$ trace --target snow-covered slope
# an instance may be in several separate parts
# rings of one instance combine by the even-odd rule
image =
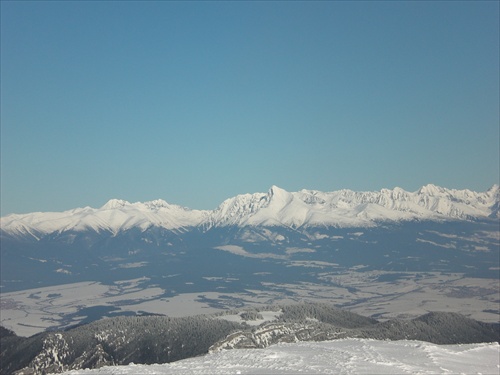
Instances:
[[[126,201],[113,199],[100,208],[96,209],[88,207],[62,212],[36,213],[20,215],[14,214],[1,218],[1,229],[12,235],[23,235],[30,234],[37,238],[42,235],[67,231],[82,231],[90,229],[96,231],[108,231],[114,234],[135,227],[145,230],[152,226],[160,227],[172,230],[200,226],[206,228],[225,226],[285,226],[290,227],[317,226],[360,227],[372,226],[381,221],[420,220],[440,220],[453,219],[464,220],[499,216],[500,189],[497,184],[485,192],[448,189],[429,184],[414,192],[408,192],[400,188],[383,189],[379,192],[356,192],[349,190],[326,192],[311,190],[302,190],[298,192],[288,192],[276,186],[272,186],[267,193],[244,194],[226,200],[217,209],[210,211],[192,210],[159,200],[142,203],[130,203]]]
[[[247,349],[229,350],[167,364],[147,365],[112,366],[91,370],[75,370],[64,373],[69,375],[100,374],[205,374],[209,373],[226,374],[293,374],[297,373],[318,374],[433,374],[441,373],[460,374],[491,374],[498,373],[500,369],[500,346],[496,343],[457,345],[440,345],[417,341],[382,341],[362,339],[343,339],[334,341],[318,342],[302,342],[291,344],[281,344],[261,349]]]
[[[124,200],[112,199],[99,209],[85,207],[62,212],[33,213],[20,215],[14,214],[1,218],[1,229],[13,235],[21,235],[30,234],[35,237],[51,233],[70,231],[78,231],[93,230],[97,232],[108,231],[114,234],[136,227],[145,230],[153,225],[167,229],[177,229],[199,225],[208,215],[207,211],[192,210],[179,206],[170,204],[162,200],[158,200],[142,203],[130,203]]]
[[[281,225],[294,227],[307,226],[372,226],[374,222],[387,220],[438,219],[467,219],[498,216],[499,187],[495,185],[486,192],[479,193],[468,190],[451,190],[431,185],[427,185],[415,192],[408,192],[400,188],[391,190],[383,189],[379,192],[356,192],[349,190],[343,190],[332,192],[323,192],[312,190],[303,190],[292,193],[275,186],[266,193],[239,195],[222,203],[216,210],[212,211],[209,219],[210,224],[217,226],[232,225],[242,226],[249,225]]]

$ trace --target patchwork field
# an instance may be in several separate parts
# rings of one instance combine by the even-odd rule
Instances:
[[[498,314],[499,298],[499,281],[495,279],[484,279],[465,277],[461,274],[429,273],[402,273],[379,271],[362,272],[351,270],[343,273],[320,273],[322,284],[304,283],[291,283],[283,284],[263,283],[261,290],[250,289],[237,293],[204,291],[165,296],[166,291],[154,284],[147,277],[120,281],[108,285],[98,282],[82,282],[1,294],[1,324],[22,336],[28,336],[50,329],[59,329],[91,321],[105,316],[157,314],[176,317],[202,314],[246,306],[260,306],[278,303],[291,303],[303,301],[327,302],[363,315],[379,319],[400,318],[412,318],[431,311],[457,312],[469,317],[486,322],[496,322],[500,319]],[[228,279],[226,283],[237,282]]]

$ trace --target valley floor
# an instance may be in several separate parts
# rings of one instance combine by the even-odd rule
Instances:
[[[371,316],[377,319],[413,318],[431,311],[457,312],[470,318],[486,322],[498,322],[500,318],[498,308],[500,299],[498,279],[475,278],[465,277],[461,274],[430,272],[423,274],[379,271],[357,272],[353,269],[347,272],[330,273],[319,271],[319,278],[325,280],[324,284],[303,283],[291,284],[264,284],[262,290],[247,290],[242,293],[229,293],[222,290],[180,294],[165,298],[163,289],[150,283],[148,278],[125,280],[108,285],[98,282],[84,282],[1,294],[1,325],[14,331],[18,336],[30,336],[48,329],[59,329],[97,319],[101,317],[141,313],[159,314],[174,317],[203,314],[246,306],[260,306],[278,303],[292,303],[305,301],[330,303],[365,316]],[[233,280],[227,279],[229,285]]]

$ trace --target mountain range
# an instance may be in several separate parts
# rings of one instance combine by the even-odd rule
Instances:
[[[112,199],[99,208],[84,207],[62,212],[54,212],[22,214],[11,214],[0,219],[2,233],[14,236],[31,236],[37,239],[48,234],[72,231],[80,232],[90,230],[97,232],[108,232],[115,234],[135,228],[145,231],[149,228],[154,227],[177,231],[192,227],[200,227],[206,230],[214,227],[279,226],[292,228],[323,227],[370,227],[382,222],[390,222],[420,220],[471,220],[489,218],[499,218],[500,189],[497,184],[484,192],[476,192],[469,190],[448,189],[429,184],[414,192],[408,192],[400,188],[384,189],[378,192],[357,192],[350,190],[342,190],[331,192],[324,192],[313,190],[303,190],[296,192],[290,192],[273,185],[267,193],[242,194],[226,200],[214,210],[195,210],[168,203],[160,199],[154,201],[131,203],[124,200]]]
[[[67,211],[8,215],[0,219],[0,289],[2,300],[1,324],[22,336],[28,336],[48,330],[60,329],[106,317],[148,314],[183,316],[255,305],[305,301],[326,302],[376,318],[415,317],[430,311],[457,312],[478,320],[497,322],[499,315],[498,281],[500,277],[499,187],[495,185],[485,192],[448,189],[428,184],[413,193],[398,188],[373,192],[303,190],[291,193],[273,185],[266,193],[243,194],[226,200],[213,210],[193,210],[159,200],[135,203],[114,199],[99,208],[84,207]]]

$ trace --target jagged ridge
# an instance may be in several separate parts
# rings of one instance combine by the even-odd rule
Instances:
[[[92,230],[98,232],[107,231],[113,234],[133,228],[147,229],[153,226],[173,230],[194,227],[208,228],[226,226],[283,226],[296,228],[314,226],[361,227],[373,226],[382,221],[421,220],[444,220],[449,219],[466,220],[500,216],[499,210],[500,192],[499,186],[495,185],[485,192],[476,192],[469,190],[448,189],[429,184],[414,192],[408,192],[400,188],[383,189],[379,192],[357,192],[350,190],[342,190],[331,192],[324,192],[313,190],[303,190],[296,192],[290,192],[273,185],[267,193],[244,194],[225,200],[216,210],[194,210],[158,200],[142,203],[132,203],[122,200],[112,199],[100,208],[78,208],[63,212],[33,213],[21,215],[14,214],[1,218],[2,232],[16,236],[28,235],[37,238],[46,234],[63,232]]]

